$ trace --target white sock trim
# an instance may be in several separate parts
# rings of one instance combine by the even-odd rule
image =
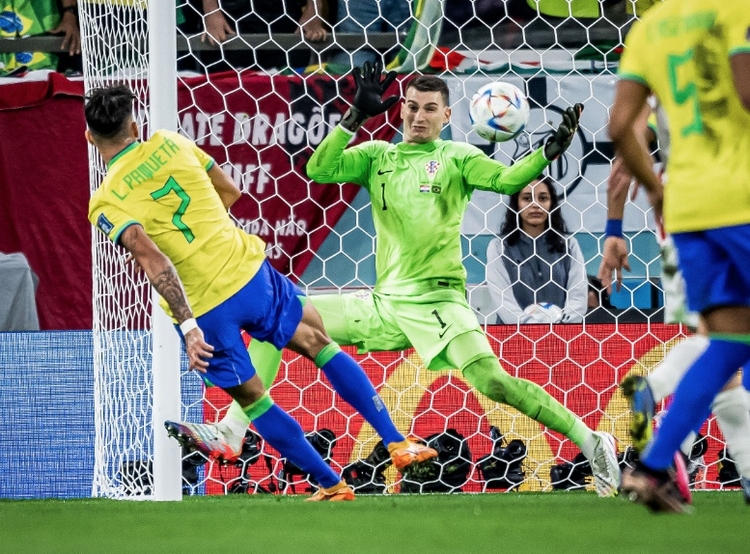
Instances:
[[[748,407],[746,391],[743,387],[737,387],[722,391],[715,397],[712,408],[725,439],[730,456],[734,460],[739,472],[743,477],[750,478],[750,413]]]
[[[677,385],[689,368],[708,346],[708,338],[698,335],[694,335],[682,341],[672,348],[663,359],[646,378],[656,401],[661,401],[675,390]]]

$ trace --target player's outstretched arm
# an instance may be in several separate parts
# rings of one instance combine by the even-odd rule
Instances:
[[[602,258],[598,272],[598,276],[606,290],[610,293],[613,281],[613,273],[616,277],[617,291],[621,291],[622,281],[622,269],[630,270],[627,245],[622,232],[622,224],[628,193],[632,180],[632,176],[620,157],[616,156],[608,179],[607,192],[607,220],[606,237],[603,247]]]
[[[356,89],[354,99],[352,104],[345,114],[341,124],[344,128],[352,132],[356,132],[368,118],[384,113],[398,101],[399,97],[394,95],[383,100],[382,96],[397,76],[396,71],[390,71],[383,77],[382,72],[382,64],[378,60],[374,63],[365,62],[362,67],[353,67],[353,73]]]
[[[464,167],[464,177],[469,185],[480,190],[490,190],[503,194],[514,194],[539,176],[548,165],[568,148],[577,129],[579,118],[583,108],[582,103],[568,108],[559,127],[542,148],[535,150],[517,161],[511,166],[507,166],[483,154],[476,153],[468,158]]]
[[[635,124],[645,105],[650,91],[647,87],[636,81],[621,79],[617,85],[614,104],[610,112],[610,119],[608,127],[610,136],[615,144],[617,154],[621,156],[626,166],[632,174],[647,190],[657,218],[661,217],[663,189],[661,182],[653,170],[653,162],[647,147],[643,144],[643,140],[635,130]]]
[[[213,347],[205,342],[203,333],[195,321],[180,279],[170,259],[160,251],[156,245],[148,236],[140,225],[132,225],[124,230],[120,238],[121,245],[126,248],[133,258],[146,274],[152,285],[167,302],[184,335],[190,368],[204,372],[208,366],[206,359],[212,357]]]

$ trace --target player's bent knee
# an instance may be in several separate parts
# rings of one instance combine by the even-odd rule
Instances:
[[[312,360],[332,341],[325,331],[322,325],[311,325],[303,321],[299,325],[287,347],[288,348]]]
[[[238,402],[241,407],[246,407],[261,399],[266,392],[266,390],[261,380],[258,375],[254,375],[252,378],[237,386],[224,388],[225,392]]]

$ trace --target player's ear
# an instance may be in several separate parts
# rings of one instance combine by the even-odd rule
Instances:
[[[130,123],[131,129],[131,133],[132,137],[137,139],[139,136],[139,131],[137,123],[133,120],[131,120],[131,125]]]
[[[444,113],[444,123],[448,123],[450,120],[452,113],[452,111],[450,107],[446,107]]]
[[[85,137],[88,143],[95,145],[93,137],[88,129],[86,129],[85,132]]]

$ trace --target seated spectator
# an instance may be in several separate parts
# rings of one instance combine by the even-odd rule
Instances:
[[[342,33],[363,34],[381,32],[394,32],[405,35],[411,23],[410,0],[338,0],[338,4],[335,28],[335,32]],[[360,67],[366,62],[375,62],[381,55],[372,48],[364,47],[351,53],[344,51],[339,52],[332,57],[330,62],[343,67]],[[387,66],[387,58],[382,65]],[[399,45],[393,45],[396,50]]]
[[[220,45],[238,34],[265,34],[272,38],[274,33],[289,33],[302,34],[305,40],[316,42],[325,40],[327,36],[323,15],[322,0],[220,0],[202,0],[205,30],[202,40],[214,45]],[[212,72],[228,70],[234,68],[279,69],[306,67],[310,61],[310,52],[306,49],[289,50],[261,49],[215,51],[203,51],[200,56],[206,70]]]
[[[530,323],[581,322],[588,306],[588,287],[583,256],[579,244],[569,233],[561,212],[557,195],[550,178],[546,176],[532,182],[519,192],[510,197],[508,210],[499,236],[490,242],[487,249],[486,281],[497,313],[498,322],[507,324]]]
[[[67,50],[67,56],[76,56],[80,54],[81,39],[78,25],[76,0],[49,0],[36,2],[26,1],[4,2],[0,14],[0,38],[18,38],[46,34],[62,34],[64,38],[61,48],[63,51]],[[14,52],[10,53],[0,53],[0,76],[22,73],[27,70],[44,69],[57,70],[60,61],[57,55],[45,52]],[[65,59],[66,67],[71,64]]]

